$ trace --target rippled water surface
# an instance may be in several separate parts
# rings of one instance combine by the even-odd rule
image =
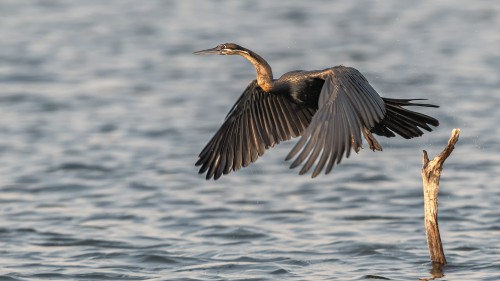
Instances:
[[[492,1],[239,1],[62,1],[50,0],[30,1],[2,0],[0,10],[0,280],[413,280],[440,276],[430,265],[423,226],[423,205],[420,169],[423,148],[433,157],[445,146],[452,128],[461,127],[461,140],[445,165],[440,190],[440,226],[449,265],[442,269],[443,280],[500,280],[500,168],[499,164],[500,106],[500,6]],[[297,175],[283,160],[295,141],[278,145],[252,166],[215,181],[205,181],[194,166],[198,153],[219,126],[233,103],[255,74],[250,64],[239,57],[194,57],[191,52],[231,41],[255,50],[270,62],[276,76],[293,69],[320,69],[340,64],[353,66],[361,70],[383,97],[425,97],[442,108],[421,110],[441,120],[439,129],[411,141],[379,138],[385,152],[376,154],[366,149],[346,160],[331,174],[313,179]]]

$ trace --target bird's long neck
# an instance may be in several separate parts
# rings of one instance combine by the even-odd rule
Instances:
[[[256,70],[257,78],[257,83],[263,90],[267,92],[271,90],[273,86],[273,79],[272,70],[269,64],[259,55],[252,51],[247,49],[246,52],[238,53],[244,57],[251,62],[254,66]]]

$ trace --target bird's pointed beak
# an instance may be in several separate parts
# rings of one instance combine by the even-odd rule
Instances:
[[[215,47],[213,48],[212,48],[204,50],[194,52],[193,54],[197,55],[201,55],[216,54],[220,54],[220,50],[216,47]]]

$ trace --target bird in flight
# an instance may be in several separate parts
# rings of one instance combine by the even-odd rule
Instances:
[[[269,148],[281,142],[300,136],[301,138],[289,153],[285,160],[293,159],[290,169],[302,165],[299,175],[305,174],[313,167],[312,177],[314,178],[324,170],[326,175],[333,170],[334,165],[339,164],[344,156],[349,157],[352,149],[357,153],[362,147],[362,134],[366,140],[371,150],[381,151],[382,147],[372,134],[387,137],[393,137],[397,134],[407,139],[423,135],[423,130],[433,131],[429,125],[438,126],[440,121],[432,117],[405,108],[406,106],[439,107],[435,105],[415,102],[423,99],[397,99],[380,97],[364,76],[354,68],[340,65],[322,70],[305,71],[297,70],[283,74],[279,79],[274,79],[270,65],[255,52],[233,43],[225,43],[209,49],[193,53],[199,55],[211,54],[228,55],[240,55],[252,63],[256,70],[257,78],[250,83],[228,113],[222,125],[201,152],[195,165],[200,167],[199,174],[206,173],[206,179],[218,179],[223,175],[247,166],[255,161]]]

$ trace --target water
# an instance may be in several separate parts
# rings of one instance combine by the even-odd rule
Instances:
[[[441,280],[500,280],[499,142],[500,98],[500,7],[489,1],[291,1],[284,3],[268,1],[239,2],[231,1],[25,1],[5,0],[0,2],[0,280],[413,280],[432,277],[423,227],[423,207],[420,172],[423,148],[433,157],[443,148],[453,127],[463,130],[455,151],[445,164],[440,191],[440,225],[448,265]],[[341,64],[358,67],[384,97],[427,97],[442,108],[422,110],[439,118],[442,125],[435,131],[412,141],[379,138],[385,152],[376,154],[366,149],[342,163],[332,174],[314,179],[299,176],[282,161],[295,142],[280,144],[252,166],[214,182],[197,175],[196,156],[222,122],[225,115],[255,73],[250,64],[238,57],[194,57],[191,52],[233,41],[257,51],[270,62],[276,76],[293,69],[319,69]]]

